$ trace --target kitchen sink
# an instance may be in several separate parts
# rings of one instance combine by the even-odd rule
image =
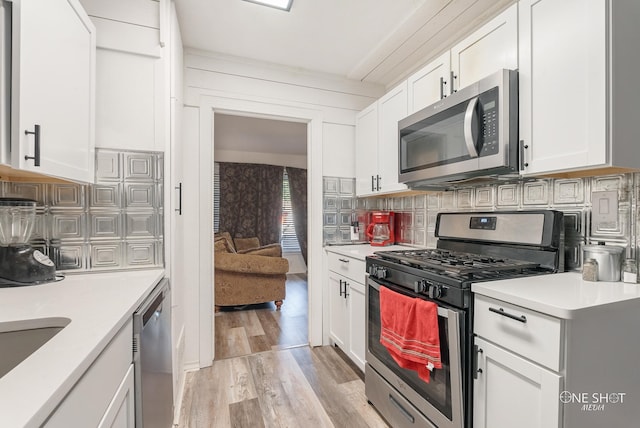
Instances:
[[[71,320],[67,318],[44,318],[42,319],[34,319],[3,323],[0,324],[0,348],[2,351],[0,354],[0,379],[36,351],[69,324]]]

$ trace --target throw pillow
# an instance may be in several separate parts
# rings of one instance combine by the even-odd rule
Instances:
[[[272,244],[257,248],[252,248],[238,251],[238,254],[246,254],[266,256],[273,257],[281,257],[281,248],[280,244]]]

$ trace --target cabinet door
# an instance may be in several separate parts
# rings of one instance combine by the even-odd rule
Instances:
[[[135,407],[134,384],[134,367],[132,363],[114,397],[97,428],[134,428],[135,424]]]
[[[365,335],[366,315],[365,285],[352,281],[348,282],[348,296],[349,306],[348,310],[349,326],[349,350],[348,355],[363,372],[365,367],[366,349],[366,339]]]
[[[94,114],[95,70],[95,28],[77,0],[14,0],[13,5],[12,76],[12,163],[14,167],[63,178],[87,182],[94,181]],[[35,166],[34,160],[24,158],[35,156],[36,135],[24,133],[35,131],[35,125],[39,125],[40,156],[40,166]]]
[[[356,182],[356,195],[361,196],[370,195],[376,192],[376,181],[378,173],[378,104],[376,102],[365,109],[356,116],[356,133],[355,156]]]
[[[407,82],[408,86],[408,115],[412,114],[434,103],[449,94],[450,76],[451,69],[450,64],[451,56],[449,51],[448,51],[408,78]]]
[[[524,174],[535,174],[602,165],[607,161],[606,104],[606,2],[602,0],[569,0],[560,2],[549,0],[526,0],[520,2],[520,54],[519,91],[520,139],[527,148],[524,152]]]
[[[504,349],[476,337],[475,342],[478,349],[478,368],[477,377],[474,381],[474,428],[548,428],[559,427],[561,414],[559,396],[562,384],[562,377]]]
[[[348,338],[348,330],[347,319],[348,301],[345,296],[347,279],[330,271],[328,276],[329,298],[329,333],[335,344],[339,346],[343,351],[347,352]]]
[[[386,193],[408,189],[406,185],[398,182],[398,121],[407,116],[407,83],[405,82],[384,95],[378,102],[378,181],[377,191]]]
[[[452,69],[455,77],[452,83],[454,91],[465,87],[501,69],[518,69],[518,5],[514,4],[492,20],[451,49]]]
[[[101,18],[93,17],[100,36],[97,41],[96,102],[96,146],[103,148],[154,151],[165,151],[165,126],[168,115],[165,82],[165,61],[163,49],[159,43],[159,30]]]
[[[348,125],[328,123],[323,123],[323,175],[333,177],[355,177],[355,127]]]

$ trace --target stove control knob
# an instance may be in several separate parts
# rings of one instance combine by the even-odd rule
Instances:
[[[380,267],[379,266],[376,270],[375,275],[378,279],[383,279],[387,277],[387,272],[386,268]]]
[[[414,289],[415,293],[425,293],[427,290],[427,285],[425,280],[418,280],[414,282]]]
[[[440,285],[434,284],[429,288],[429,297],[433,299],[433,298],[437,298],[441,297],[442,293],[442,288]]]

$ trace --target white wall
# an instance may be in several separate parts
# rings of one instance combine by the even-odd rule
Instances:
[[[249,113],[254,112],[278,118],[293,118],[309,120],[309,143],[307,152],[309,177],[309,293],[311,302],[322,302],[322,192],[323,158],[330,159],[318,145],[326,146],[330,143],[323,140],[323,129],[329,124],[328,138],[338,135],[353,135],[356,113],[384,94],[384,87],[342,79],[338,77],[305,72],[231,57],[215,55],[197,51],[187,51],[185,55],[185,103],[189,109],[198,109],[200,113],[200,133],[185,129],[184,138],[189,139],[199,138],[201,154],[208,151],[202,147],[211,144],[214,112],[224,113],[233,112]],[[185,266],[186,270],[195,269],[200,272],[199,280],[188,283],[186,308],[200,308],[199,321],[187,316],[187,348],[185,352],[186,364],[198,364],[202,367],[210,365],[206,355],[212,355],[212,336],[206,332],[212,330],[212,302],[208,301],[212,282],[212,268],[203,261],[212,259],[211,247],[206,254],[200,254],[199,260]],[[213,171],[206,160],[200,159],[200,166],[211,171],[200,171],[199,180],[194,179],[184,184],[188,187],[201,185],[201,204],[207,203],[210,184]],[[316,344],[324,339],[322,329],[322,307],[310,307],[310,341]],[[195,168],[195,159],[185,159],[185,168]],[[200,230],[200,236],[209,236],[210,231]],[[185,141],[184,145],[193,148],[193,141]],[[350,149],[341,144],[346,153],[350,153]],[[199,219],[200,224],[206,224],[207,219]],[[200,212],[206,214],[206,207],[201,207]],[[185,119],[185,128],[189,127]],[[199,339],[196,347],[195,338]]]
[[[214,150],[214,156],[217,162],[234,162],[241,163],[264,164],[282,166],[287,166],[296,168],[307,169],[307,155],[280,154],[226,150]]]

